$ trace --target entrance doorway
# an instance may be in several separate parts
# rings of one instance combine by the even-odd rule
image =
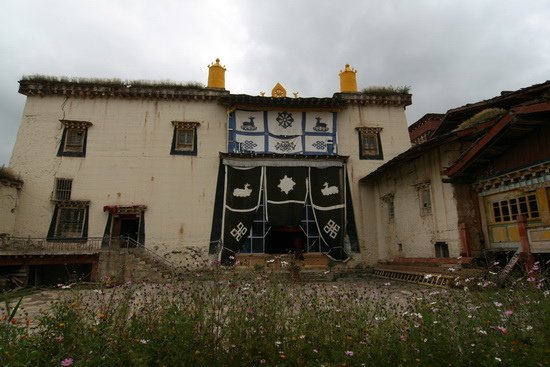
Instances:
[[[272,227],[265,238],[265,253],[272,254],[283,254],[294,253],[297,259],[303,259],[303,247],[307,240],[306,236],[303,232],[300,226],[283,226],[279,227]]]
[[[116,215],[113,219],[113,223],[111,235],[112,239],[123,238],[129,238],[134,241],[129,241],[129,246],[131,247],[135,245],[135,242],[139,242],[140,221],[140,217],[136,214],[122,214]]]

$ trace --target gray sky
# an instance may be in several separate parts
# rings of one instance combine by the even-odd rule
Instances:
[[[3,0],[0,12],[0,164],[8,165],[26,98],[18,93],[18,81],[23,75],[40,74],[56,76],[185,81],[196,81],[206,84],[208,64],[218,56],[226,67],[226,88],[232,92],[256,95],[261,91],[269,92],[278,81],[290,92],[299,92],[301,96],[328,97],[339,90],[338,72],[349,62],[357,70],[358,88],[377,85],[411,86],[414,104],[406,109],[409,125],[426,113],[439,112],[497,95],[503,90],[514,90],[550,79],[550,0],[509,1],[505,0],[365,0],[361,1],[295,0],[262,1],[258,0],[211,1],[141,0],[49,1]]]

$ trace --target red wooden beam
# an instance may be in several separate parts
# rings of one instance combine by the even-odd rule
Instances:
[[[550,102],[543,102],[545,103],[541,103],[523,106],[519,106],[512,109],[513,114],[525,114],[543,112],[549,112],[550,110]]]
[[[507,126],[514,116],[513,114],[506,114],[480,139],[466,151],[461,158],[450,167],[443,171],[442,173],[450,177],[454,176],[468,166],[478,154],[482,152],[485,147]]]
[[[518,106],[513,108],[510,113],[502,117],[484,136],[468,149],[462,157],[450,167],[443,171],[442,174],[452,177],[467,167],[478,154],[484,150],[487,146],[509,123],[516,115],[521,115],[544,112],[550,112],[550,102],[544,102],[523,106]]]

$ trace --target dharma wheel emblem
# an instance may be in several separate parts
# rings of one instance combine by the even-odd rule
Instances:
[[[285,129],[292,126],[293,121],[294,123],[294,118],[293,118],[291,113],[285,111],[283,112],[279,112],[277,117],[276,120],[279,124],[279,126],[283,127]]]

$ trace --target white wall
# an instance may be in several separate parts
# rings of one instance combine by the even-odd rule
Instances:
[[[451,183],[443,183],[439,173],[454,153],[453,147],[442,147],[433,149],[422,156],[411,161],[402,164],[390,172],[385,173],[373,182],[369,182],[366,186],[374,192],[375,208],[371,215],[366,219],[377,223],[377,233],[375,242],[367,244],[378,249],[379,260],[391,259],[397,257],[435,257],[434,243],[439,241],[448,243],[450,258],[459,256],[461,248],[458,227],[458,216],[454,189]],[[421,215],[419,195],[417,185],[424,182],[430,182],[432,214],[426,215]],[[382,199],[385,195],[394,193],[395,220],[389,222],[387,204]],[[400,254],[398,244],[402,244],[402,251]]]
[[[0,234],[7,234],[12,235],[14,231],[16,214],[16,210],[18,201],[18,191],[16,187],[8,184],[4,184],[0,181]]]
[[[38,97],[32,96],[27,99],[10,166],[25,182],[20,198],[20,205],[15,223],[15,236],[46,237],[52,217],[53,209],[52,195],[55,178],[73,178],[72,200],[90,200],[88,237],[99,237],[103,235],[108,215],[102,209],[108,205],[146,205],[145,220],[146,245],[160,252],[178,251],[195,245],[206,252],[209,245],[219,161],[219,153],[227,150],[227,110],[215,101],[168,101],[91,98],[87,99],[52,96]],[[348,170],[361,252],[358,258],[372,262],[376,256],[369,246],[374,230],[367,228],[368,218],[364,216],[365,200],[372,206],[371,197],[362,198],[357,181],[410,146],[404,107],[349,105],[338,113],[338,154],[349,156]],[[63,130],[60,119],[88,121],[94,125],[88,129],[86,157],[56,157]],[[172,120],[198,122],[198,156],[169,155],[173,133]],[[354,128],[365,127],[382,127],[381,137],[384,160],[360,160],[358,132]]]
[[[20,208],[15,227],[16,235],[44,237],[47,233],[53,210],[51,199],[55,178],[73,178],[72,200],[90,200],[88,236],[103,236],[107,218],[103,205],[147,205],[145,217],[146,244],[168,243],[171,248],[193,245],[208,246],[214,203],[214,197],[220,151],[226,151],[226,110],[216,103],[200,102],[179,102],[114,99],[69,99],[65,102],[63,97],[28,97],[10,166],[26,183],[22,191]],[[93,125],[88,130],[86,157],[56,157],[63,129],[60,119],[90,121]],[[172,120],[198,122],[198,156],[170,155],[173,132]]]

